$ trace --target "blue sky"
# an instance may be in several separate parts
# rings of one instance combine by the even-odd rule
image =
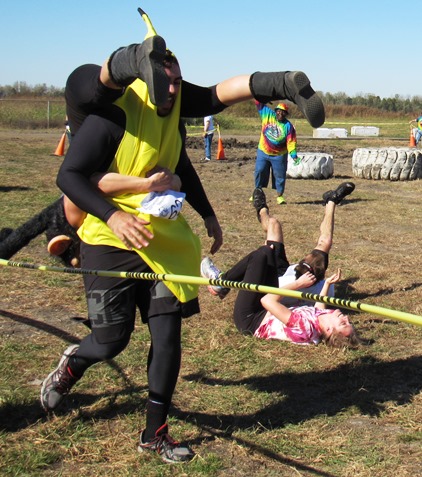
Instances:
[[[30,85],[44,84],[63,87],[67,77],[74,68],[84,63],[102,63],[117,47],[140,41],[145,37],[146,27],[136,10],[140,6],[147,12],[157,31],[166,39],[168,47],[176,53],[181,64],[184,78],[197,84],[210,85],[230,76],[257,71],[303,70],[307,73],[315,89],[331,93],[344,92],[352,96],[363,93],[388,97],[398,94],[405,97],[422,96],[422,60],[417,46],[421,28],[421,19],[416,2],[404,4],[388,0],[319,0],[286,1],[278,0],[267,2],[251,0],[217,0],[206,2],[195,0],[120,0],[114,1],[102,0],[18,0],[4,4],[0,17],[0,85],[9,85],[21,80]]]

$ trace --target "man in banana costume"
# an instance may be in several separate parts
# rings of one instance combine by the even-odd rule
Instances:
[[[164,273],[199,276],[201,256],[200,241],[180,212],[170,217],[145,212],[145,200],[164,200],[172,208],[177,193],[181,192],[189,203],[202,217],[209,237],[213,238],[210,253],[217,253],[223,242],[222,231],[197,174],[188,157],[185,148],[186,131],[180,117],[202,117],[220,112],[228,106],[253,98],[265,103],[274,99],[289,99],[295,102],[315,128],[324,123],[324,109],[320,100],[312,89],[306,76],[300,72],[257,73],[237,76],[210,87],[195,86],[183,79],[177,57],[167,49],[164,39],[157,35],[145,13],[140,11],[149,29],[144,42],[116,50],[102,66],[84,65],[70,75],[66,88],[67,113],[73,138],[57,178],[58,185],[65,195],[65,210],[69,222],[77,228],[81,243],[81,268]],[[157,451],[163,460],[170,463],[190,460],[194,454],[188,445],[180,445],[168,435],[167,417],[180,369],[182,319],[199,312],[198,287],[190,284],[90,276],[84,277],[91,331],[79,344],[69,347],[64,353],[56,369],[44,380],[41,391],[41,403],[46,411],[54,410],[89,367],[96,363],[113,358],[128,345],[134,326],[136,308],[140,311],[142,321],[148,325],[151,341],[147,364],[147,373],[149,390],[146,408],[146,423],[138,444],[138,451]]]

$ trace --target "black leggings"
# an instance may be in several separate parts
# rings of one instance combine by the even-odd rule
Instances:
[[[181,361],[181,317],[171,314],[161,315],[150,318],[148,324],[151,340],[147,369],[148,377],[149,394],[162,403],[170,404],[178,377]],[[70,359],[69,366],[75,375],[82,376],[85,370],[96,363],[113,358],[126,348],[132,332],[128,330],[115,339],[116,341],[101,343],[96,339],[96,334],[92,333],[83,339],[76,354]]]
[[[122,90],[113,90],[105,87],[99,80],[101,68],[99,65],[89,64],[78,67],[72,72],[68,78],[65,89],[66,109],[69,125],[73,137],[89,114],[100,114],[103,116],[113,118],[113,114],[119,114],[119,108],[111,104],[122,95]]]
[[[277,287],[278,285],[277,263],[274,251],[270,246],[264,245],[249,254],[228,271],[222,274],[221,279],[236,281],[241,281],[248,283]],[[260,301],[264,294],[244,290],[240,290],[236,299],[234,310],[234,322],[239,331],[249,334],[253,334],[259,326],[266,312]]]
[[[169,404],[178,378],[181,360],[181,334],[182,312],[180,303],[162,282],[85,275],[84,279],[88,305],[88,311],[92,332],[81,341],[79,348],[68,364],[76,376],[82,376],[86,369],[96,363],[113,358],[126,348],[134,328],[136,309],[140,310],[142,321],[148,324],[151,342],[147,365],[149,392],[158,401]],[[142,261],[137,253],[106,246],[91,246],[82,242],[81,249],[82,267],[90,269],[122,270],[144,272],[150,271],[149,267]]]

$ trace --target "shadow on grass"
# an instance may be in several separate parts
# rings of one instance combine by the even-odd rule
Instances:
[[[20,191],[24,191],[33,190],[29,187],[23,186],[0,186],[0,192],[5,192]]]
[[[100,410],[93,413],[88,412],[90,418],[112,418],[119,414],[132,412],[140,406],[139,394],[145,392],[146,388],[135,386],[127,376],[124,371],[113,359],[105,363],[114,370],[122,381],[124,388],[112,392],[99,395],[90,395],[76,392],[72,392],[58,409],[56,415],[64,414],[82,406],[89,406],[100,400],[108,400],[107,405]],[[39,400],[33,403],[19,403],[15,405],[10,403],[0,406],[0,431],[16,432],[40,420],[48,419],[48,415],[42,409]],[[60,328],[38,320],[0,309],[0,315],[14,321],[45,332],[64,340],[70,344],[80,344],[80,339]],[[134,399],[131,398],[122,405],[115,409],[114,403],[118,395],[129,395],[134,394]],[[77,317],[72,317],[71,320],[78,321],[87,326],[87,320]],[[77,417],[83,417],[85,412],[81,411]],[[46,375],[52,370],[46,370]],[[59,362],[60,355],[56,358]],[[65,350],[66,344],[62,349]]]
[[[360,277],[350,277],[346,279],[342,279],[342,281],[336,285],[337,296],[347,296],[350,300],[355,301],[361,301],[370,298],[390,295],[398,291],[391,287],[386,288],[382,288],[377,291],[373,293],[357,293],[353,285]],[[409,291],[418,288],[422,287],[422,282],[415,282],[405,287],[401,291]]]
[[[397,405],[404,405],[412,402],[413,397],[422,390],[422,357],[412,357],[390,362],[384,362],[367,355],[349,364],[344,364],[332,370],[316,372],[298,373],[276,373],[266,376],[255,376],[239,380],[229,380],[210,378],[201,374],[185,376],[186,380],[200,382],[204,385],[215,386],[244,386],[255,391],[280,395],[280,401],[253,414],[231,415],[218,414],[218,416],[202,413],[179,414],[179,418],[191,420],[208,428],[217,429],[246,429],[261,423],[264,427],[277,428],[290,424],[296,424],[322,415],[333,416],[352,408],[357,409],[362,415],[378,416],[388,407],[388,403],[392,401]]]
[[[276,373],[266,376],[256,376],[239,380],[227,380],[209,377],[204,374],[194,374],[183,377],[187,380],[199,382],[207,386],[245,386],[255,391],[266,393],[275,393],[281,396],[278,402],[253,414],[231,415],[215,415],[204,413],[184,413],[176,410],[176,416],[183,420],[192,421],[211,429],[247,429],[259,422],[264,426],[272,428],[282,427],[287,424],[296,424],[320,415],[333,416],[353,407],[359,409],[361,414],[377,416],[386,409],[385,403],[392,401],[397,405],[403,405],[411,402],[414,395],[422,390],[422,357],[412,357],[390,362],[381,361],[371,356],[366,356],[331,370],[302,373]],[[110,399],[110,403],[92,413],[88,410],[90,417],[112,418],[122,413],[133,412],[141,406],[139,395],[125,402],[115,406],[113,396],[123,394],[141,393],[140,388],[132,383],[123,370],[115,361],[111,360],[106,363],[114,369],[123,383],[123,388],[109,394],[91,395],[74,392],[68,397],[60,413],[83,406],[88,406],[101,399]],[[0,429],[13,432],[35,421],[45,414],[37,403],[0,406]],[[72,343],[78,343],[80,339],[57,327],[23,316],[0,310],[1,315],[44,331]]]
[[[222,389],[233,386],[275,396],[272,404],[253,413],[231,414],[184,411],[175,407],[170,414],[177,419],[193,424],[209,435],[199,437],[190,444],[203,445],[206,440],[225,439],[233,441],[275,461],[318,476],[331,477],[332,474],[305,465],[257,443],[232,434],[238,431],[243,431],[260,426],[264,429],[280,429],[288,425],[300,424],[320,416],[334,416],[350,410],[374,417],[378,416],[393,403],[397,406],[409,404],[422,389],[422,357],[417,356],[385,362],[371,356],[364,356],[330,370],[306,372],[280,372],[262,376],[252,376],[240,379],[221,379],[202,373],[186,375],[182,379],[198,382],[203,386],[218,386]],[[136,413],[146,405],[147,388],[134,385],[115,362],[108,362],[124,381],[123,387],[107,393],[87,394],[74,390],[55,414],[59,416],[73,411],[73,420],[111,419],[124,415]],[[27,403],[7,404],[0,406],[0,431],[5,432],[15,432],[39,422],[48,421],[49,417],[41,408],[38,399]],[[76,338],[55,327],[41,323],[42,329],[73,342],[78,342]],[[35,321],[24,317],[13,315],[13,317],[33,326]],[[2,311],[5,316],[12,315]]]
[[[189,444],[201,446],[204,442],[219,439],[227,439],[249,448],[254,452],[287,466],[291,466],[308,474],[324,477],[334,477],[333,474],[311,467],[247,439],[232,434],[235,432],[258,427],[258,422],[262,429],[278,429],[290,424],[299,424],[319,416],[332,416],[356,409],[363,415],[378,416],[388,407],[391,400],[398,406],[411,403],[414,396],[419,393],[422,387],[422,357],[412,357],[391,362],[383,362],[371,356],[366,356],[328,371],[293,373],[287,372],[275,373],[264,376],[253,376],[242,379],[220,379],[201,374],[185,375],[183,379],[197,382],[204,386],[219,386],[223,390],[230,386],[245,387],[256,392],[271,393],[279,396],[279,400],[257,412],[233,415],[229,414],[185,411],[175,408],[170,412],[175,418],[192,424],[203,430],[208,436],[202,435]],[[135,386],[125,377],[125,386],[112,392],[94,395],[72,392],[56,415],[74,412],[73,419],[85,421],[111,419],[124,415],[136,413],[146,405],[147,388]],[[32,425],[38,421],[46,421],[50,418],[43,412],[38,401],[25,404],[5,405],[0,407],[0,431],[13,432]],[[96,409],[90,409],[90,405],[94,405],[102,401]],[[116,370],[123,376],[123,372],[116,366]]]
[[[258,376],[237,380],[229,380],[209,378],[203,374],[193,374],[183,377],[187,380],[199,382],[204,385],[213,386],[242,386],[255,391],[280,395],[279,401],[252,414],[226,415],[228,414],[187,413],[179,410],[175,412],[176,417],[194,424],[215,438],[231,440],[281,464],[293,467],[310,475],[329,477],[333,474],[308,466],[289,457],[275,452],[252,441],[233,435],[235,431],[257,428],[258,422],[263,430],[281,428],[290,424],[299,424],[319,416],[333,416],[343,413],[349,409],[358,409],[362,415],[378,416],[386,409],[392,400],[397,406],[410,403],[415,395],[419,393],[422,387],[422,357],[413,357],[386,363],[369,356],[357,360],[350,364],[344,364],[330,371],[295,373],[276,373],[266,376]]]
[[[54,413],[46,413],[42,408],[39,400],[33,401],[29,403],[5,404],[0,407],[0,432],[17,432],[21,430],[43,421],[48,421],[51,417],[55,416],[59,417],[74,412],[73,419],[89,421],[93,419],[99,420],[108,419],[112,419],[120,415],[131,414],[145,407],[146,403],[146,398],[140,398],[140,394],[147,393],[147,388],[133,385],[126,379],[125,387],[112,392],[93,395],[76,392],[72,392]],[[101,409],[90,410],[89,407],[101,401],[105,402]],[[109,365],[118,370],[120,369],[112,362],[108,362]],[[121,400],[121,396],[126,396],[125,400]],[[116,403],[119,397],[119,404]]]
[[[48,323],[31,318],[4,310],[0,310],[0,315],[13,321],[17,323],[23,324],[29,327],[47,332],[48,333],[59,338],[63,339],[71,344],[77,344],[81,341],[79,338],[55,326],[48,324]]]
[[[339,477],[334,474],[309,466],[293,459],[293,458],[274,452],[267,448],[256,443],[227,433],[217,432],[207,428],[206,430],[210,435],[210,437],[198,439],[195,441],[189,441],[189,445],[200,445],[207,441],[212,441],[216,439],[223,439],[228,438],[232,441],[236,442],[238,445],[249,448],[253,452],[286,466],[294,467],[295,471],[294,475],[298,475],[297,471],[307,472],[306,475],[313,475],[321,477]],[[251,465],[251,475],[253,475],[255,466]]]
[[[316,205],[323,206],[324,204],[322,198],[317,198],[314,200],[299,200],[290,202],[293,204],[304,205]],[[344,199],[337,207],[341,207],[349,203],[356,203],[365,202],[368,200],[364,199]],[[327,190],[329,189],[325,189],[323,190],[322,190],[321,194]]]

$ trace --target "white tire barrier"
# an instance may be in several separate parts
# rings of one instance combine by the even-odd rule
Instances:
[[[363,148],[356,149],[353,154],[352,161],[352,168],[354,176],[365,179],[399,181],[422,179],[422,151],[414,148],[392,148],[375,149]]]
[[[293,160],[289,156],[287,172],[287,177],[295,179],[327,179],[333,176],[334,171],[333,156],[325,153],[299,153],[298,156],[301,160],[300,164],[295,165]]]

